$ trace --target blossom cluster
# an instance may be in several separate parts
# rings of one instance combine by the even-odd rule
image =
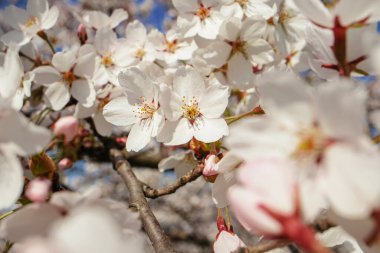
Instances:
[[[25,197],[35,203],[26,205],[0,223],[0,231],[10,242],[19,244],[20,252],[30,252],[23,248],[44,247],[40,252],[51,252],[58,245],[70,242],[62,252],[120,252],[125,245],[116,231],[124,230],[116,225],[120,217],[109,217],[107,208],[90,210],[86,200],[74,210],[63,210],[57,199],[60,193],[53,193],[54,175],[70,166],[78,157],[79,150],[94,146],[95,141],[113,140],[124,145],[128,152],[137,152],[158,146],[166,155],[170,149],[172,155],[160,161],[159,170],[174,169],[179,178],[201,163],[203,167],[203,178],[212,184],[212,200],[218,209],[218,233],[214,248],[217,253],[231,252],[245,245],[236,235],[229,222],[224,223],[221,210],[230,206],[238,220],[249,232],[271,238],[288,238],[308,252],[327,252],[312,227],[315,220],[323,213],[354,236],[365,252],[370,252],[380,240],[380,163],[379,138],[370,135],[380,131],[380,87],[375,83],[365,86],[361,79],[380,76],[380,41],[376,32],[380,14],[380,2],[376,0],[171,0],[178,15],[166,32],[148,28],[138,20],[128,21],[129,14],[124,9],[116,9],[108,15],[99,11],[82,11],[74,14],[79,25],[77,31],[70,31],[71,40],[65,44],[67,34],[59,33],[59,10],[44,0],[29,0],[25,10],[11,5],[2,12],[6,32],[0,32],[0,210],[13,207]],[[77,240],[74,233],[85,233],[77,223],[83,216],[98,226],[110,240],[105,251],[86,244],[95,239],[87,238],[77,249],[73,246]],[[48,225],[22,236],[14,236],[17,223],[31,218],[36,209],[49,214]],[[371,220],[372,226],[359,235],[349,224]],[[48,238],[29,240],[32,234],[48,234]],[[96,206],[113,206],[108,202],[97,201]],[[69,212],[66,224],[59,221]],[[53,151],[57,154],[54,160],[48,154]],[[83,197],[71,196],[69,202]],[[28,158],[28,165],[20,157]]]

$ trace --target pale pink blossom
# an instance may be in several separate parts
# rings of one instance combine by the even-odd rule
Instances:
[[[50,180],[42,178],[36,178],[29,182],[29,184],[28,184],[25,192],[25,196],[30,200],[38,203],[46,201],[49,196],[50,192],[51,182]]]
[[[65,142],[69,142],[73,140],[77,134],[79,124],[78,119],[72,116],[64,116],[66,117],[62,117],[55,122],[53,127],[53,131],[56,136],[60,136],[63,135],[65,139]]]

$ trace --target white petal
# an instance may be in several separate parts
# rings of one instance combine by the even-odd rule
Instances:
[[[224,40],[231,41],[229,42],[234,42],[238,39],[242,25],[242,23],[240,19],[236,18],[232,18],[223,22],[220,28],[219,32],[219,36]]]
[[[83,77],[87,77],[89,78],[93,76],[95,69],[95,59],[96,55],[93,53],[89,53],[80,57],[76,60],[76,64],[74,69],[74,73],[76,76]]]
[[[54,55],[52,59],[52,63],[55,68],[59,71],[62,72],[66,72],[68,71],[74,66],[76,57],[76,52],[73,50],[66,52],[59,52],[55,54]]]
[[[109,25],[109,17],[104,13],[100,11],[85,11],[83,18],[84,24],[85,22],[87,26],[92,27],[98,30],[104,28],[108,25]],[[111,28],[115,28],[113,27],[108,27]]]
[[[158,141],[162,142],[166,145],[179,145],[184,144],[188,142],[192,139],[193,135],[193,131],[192,127],[187,119],[183,118],[178,121],[166,121],[164,127],[163,127],[161,132],[158,134],[157,139]]]
[[[339,82],[332,82],[319,87],[316,101],[318,106],[319,120],[324,132],[333,138],[355,138],[364,133],[366,126],[365,122],[366,118],[366,106],[367,94],[365,89],[361,86],[357,86],[349,80],[342,80]]]
[[[229,201],[227,197],[227,193],[229,188],[236,183],[236,181],[235,176],[233,172],[229,172],[227,173],[223,173],[218,175],[212,187],[212,197],[215,204],[218,208],[223,208],[229,205]]]
[[[253,75],[253,67],[251,63],[240,53],[235,53],[228,62],[228,67],[227,72],[228,80],[230,83],[230,85],[238,87],[248,86]]]
[[[225,120],[220,118],[211,119],[204,117],[198,117],[195,121],[193,128],[194,128],[194,137],[198,140],[203,142],[208,143],[214,142],[220,139],[224,136],[228,135],[229,131],[227,124]]]
[[[59,82],[55,82],[48,86],[48,87],[45,91],[45,92],[44,96],[47,103],[47,104],[53,108],[53,110],[58,111],[62,109],[69,101],[71,96],[70,97],[70,92],[68,88],[65,83]]]
[[[51,84],[60,80],[61,79],[61,75],[55,68],[48,66],[41,66],[32,71],[35,75],[34,81],[38,84]]]
[[[96,97],[96,93],[93,85],[91,81],[84,79],[80,79],[82,80],[75,80],[72,85],[70,91],[73,97],[80,103],[84,106],[86,107],[90,107],[94,104]]]
[[[20,31],[14,30],[12,30],[1,36],[1,41],[6,45],[10,46],[14,45],[18,46],[22,46],[28,43],[32,38],[31,36],[24,33]]]
[[[152,132],[153,128],[153,124],[152,120],[145,120],[137,123],[133,125],[128,137],[126,145],[127,151],[133,151],[137,152],[144,148],[147,144],[148,145],[151,140]]]
[[[85,107],[78,103],[75,108],[74,117],[81,119],[90,117],[95,113],[97,109],[97,105],[95,104],[91,107]]]
[[[145,44],[147,36],[147,32],[145,26],[140,22],[136,20],[127,25],[126,32],[126,36],[127,42],[132,44],[133,45],[137,45],[141,46]]]
[[[42,21],[41,28],[42,30],[46,30],[52,28],[57,22],[59,15],[59,11],[57,7],[55,6],[53,6],[44,17]]]
[[[320,25],[330,28],[334,27],[334,22],[333,18],[334,18],[330,12],[324,5],[320,0],[294,0],[294,2],[301,12],[310,19],[317,24]]]
[[[105,119],[101,112],[99,112],[95,114],[93,119],[95,124],[96,130],[100,135],[105,136],[110,136],[112,132],[113,129],[112,124],[111,124],[107,121]]]
[[[246,45],[246,50],[252,63],[255,63],[261,65],[267,64],[274,61],[274,52],[271,45],[265,40],[263,39],[256,39],[253,41],[249,41],[247,47]]]
[[[120,23],[128,18],[128,14],[125,10],[121,9],[115,9],[111,15],[110,18],[110,27],[113,28],[114,28],[120,24]]]
[[[205,83],[203,79],[198,72],[193,69],[181,68],[176,71],[173,82],[173,89],[180,97],[184,96],[188,99],[192,99],[193,97],[197,98],[201,97],[200,96],[203,92],[205,88]]]
[[[54,243],[66,252],[75,253],[102,253],[107,252],[120,253],[131,250],[130,252],[134,252],[133,246],[123,242],[123,239],[127,239],[121,237],[122,231],[120,227],[112,217],[110,213],[106,212],[103,208],[96,207],[88,208],[83,207],[75,210],[64,220],[55,226],[51,232],[51,238]]]
[[[146,101],[153,101],[155,93],[154,91],[155,87],[151,79],[146,75],[142,71],[135,67],[133,67],[122,73],[118,77],[120,85],[126,89],[128,99],[129,99],[131,104],[137,103],[136,100],[140,100],[141,97],[145,97]]]
[[[30,15],[38,18],[41,19],[41,17],[48,11],[49,5],[48,7],[48,2],[45,0],[29,0],[27,4],[27,11]]]
[[[228,103],[229,91],[228,87],[219,85],[210,85],[206,90],[201,96],[199,102],[199,107],[202,114],[203,115],[208,118],[217,118],[221,116],[225,110],[227,106]]]
[[[30,155],[41,151],[48,143],[51,139],[51,135],[50,131],[43,127],[33,125],[27,118],[20,113],[16,111],[12,110],[4,110],[1,112],[0,123],[0,129],[2,130],[0,133],[0,139],[2,143],[6,143],[11,144],[14,149],[18,155]]]
[[[380,171],[378,166],[380,163],[380,158],[378,150],[369,140],[365,139],[356,146],[345,144],[337,144],[328,149],[326,156],[326,193],[335,212],[340,215],[347,218],[354,219],[366,218],[371,215],[373,209],[377,207],[380,196],[380,186],[377,179],[380,178]]]
[[[182,105],[181,97],[176,93],[172,91],[169,87],[165,85],[161,85],[160,88],[160,92],[159,101],[165,115],[167,119],[171,121],[175,121],[179,119],[182,116],[183,112],[181,107]]]
[[[1,237],[14,242],[19,242],[24,240],[33,236],[46,236],[53,223],[59,220],[63,216],[60,211],[56,206],[51,205],[47,203],[40,204],[30,204],[24,207],[5,219],[1,224],[0,229],[0,233]]]
[[[0,205],[0,210],[8,208],[15,204],[22,192],[24,183],[23,172],[21,165],[18,159],[16,154],[13,154],[5,150],[7,149],[0,148],[0,192],[1,196]],[[2,226],[0,226],[0,234],[3,235]],[[4,238],[3,236],[0,237]]]
[[[295,121],[303,124],[311,124],[314,118],[311,101],[311,91],[309,87],[294,74],[287,72],[275,72],[273,73],[269,73],[264,76],[258,82],[260,85],[258,90],[264,111],[273,116],[288,122],[288,123],[293,124],[291,121]]]
[[[178,0],[173,0],[173,4],[176,9],[180,12],[195,12],[199,7],[198,2],[195,0],[184,1]]]
[[[103,114],[106,120],[111,123],[118,126],[127,126],[138,122],[140,120],[139,119],[134,111],[135,107],[130,104],[125,96],[124,96],[113,99],[103,108]]]
[[[4,64],[3,70],[0,66],[0,77],[2,80],[2,84],[0,87],[0,95],[4,97],[4,98],[8,98],[15,95],[17,89],[20,85],[22,80],[22,76],[24,75],[23,68],[22,64],[18,55],[18,51],[11,48],[10,47],[5,55]]]

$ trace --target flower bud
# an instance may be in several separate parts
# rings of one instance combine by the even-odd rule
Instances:
[[[77,29],[77,36],[82,46],[83,45],[86,43],[86,42],[88,38],[87,31],[86,32],[86,27],[82,24],[80,24]]]
[[[25,192],[25,196],[31,201],[40,203],[46,201],[49,196],[50,191],[51,183],[52,182],[47,179],[43,178],[36,178],[31,181],[28,184]]]
[[[79,124],[78,120],[74,117],[72,116],[64,116],[66,117],[62,117],[56,121],[53,127],[53,131],[56,136],[63,135],[65,138],[65,142],[69,142],[73,140],[77,134],[77,132]]]
[[[72,161],[68,158],[64,158],[62,159],[58,162],[58,166],[59,170],[64,170],[70,168],[72,165]]]
[[[205,165],[203,171],[203,175],[206,176],[213,176],[218,174],[218,167],[217,163],[219,160],[219,158],[215,155],[209,155],[205,160]]]

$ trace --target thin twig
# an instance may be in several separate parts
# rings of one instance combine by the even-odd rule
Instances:
[[[146,197],[154,199],[162,196],[171,194],[175,192],[180,188],[188,183],[189,183],[196,180],[196,179],[202,175],[203,168],[204,166],[203,164],[199,164],[192,170],[172,184],[163,188],[158,189],[154,189],[149,186],[145,184],[143,185],[143,189],[145,196]]]
[[[144,229],[152,243],[153,247],[157,253],[175,253],[175,252],[169,240],[169,239],[160,226],[156,218],[150,208],[145,197],[142,189],[142,185],[135,175],[128,161],[124,158],[123,153],[116,149],[111,149],[110,152],[111,159],[114,167],[121,177],[126,185],[130,194],[130,206],[134,209],[139,212],[143,225]]]

